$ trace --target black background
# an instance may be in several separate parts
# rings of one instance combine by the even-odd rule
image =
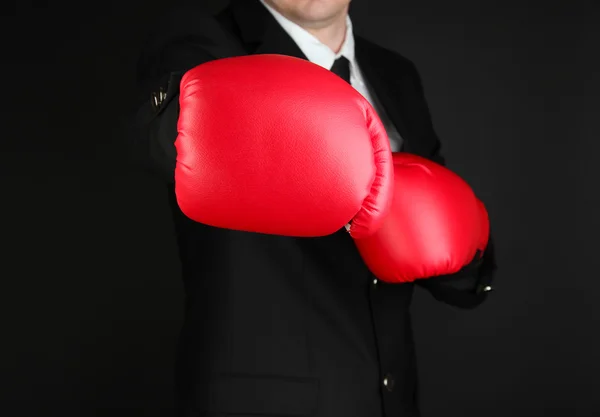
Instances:
[[[353,0],[354,25],[369,38],[412,59],[420,69],[437,130],[443,141],[449,166],[468,181],[488,206],[497,243],[498,259],[497,292],[477,311],[459,311],[436,302],[424,292],[418,292],[413,306],[422,386],[422,405],[424,417],[600,416],[600,309],[597,304],[600,293],[598,136],[596,126],[599,116],[599,9],[597,0],[566,2],[443,0],[405,1]],[[131,0],[127,2],[24,2],[1,7],[2,64],[1,203],[1,285],[0,416],[171,416],[173,358],[182,312],[182,296],[174,238],[160,182],[133,169],[128,158],[124,125],[132,105],[135,62],[144,36],[169,2]],[[207,7],[217,11],[225,2],[207,1]]]

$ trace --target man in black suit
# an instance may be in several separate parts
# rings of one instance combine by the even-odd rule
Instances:
[[[348,14],[349,0],[234,0],[225,10],[213,18],[192,7],[179,8],[166,15],[144,49],[138,71],[142,101],[139,112],[138,155],[165,178],[172,209],[186,292],[186,305],[177,366],[178,415],[302,416],[329,417],[418,416],[416,361],[409,309],[415,284],[383,284],[366,267],[349,235],[343,230],[322,238],[296,238],[248,233],[209,227],[189,220],[179,210],[174,195],[173,179],[179,81],[186,70],[215,59],[250,54],[282,54],[306,59],[330,69],[350,83],[372,103],[385,125],[393,149],[416,154],[443,164],[439,140],[434,131],[419,74],[410,60],[354,35]],[[474,308],[486,298],[496,266],[491,241],[483,256],[455,274],[416,281],[416,285],[426,288],[436,299],[461,308]]]

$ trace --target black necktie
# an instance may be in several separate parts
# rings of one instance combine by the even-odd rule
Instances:
[[[334,61],[332,68],[331,66],[331,71],[343,79],[350,84],[350,63],[347,58],[342,56]]]

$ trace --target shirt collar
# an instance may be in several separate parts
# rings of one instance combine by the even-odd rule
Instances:
[[[355,53],[355,45],[351,20],[349,16],[346,17],[346,33],[344,42],[340,50],[337,54],[331,50],[328,46],[322,43],[313,35],[300,26],[286,18],[276,10],[264,2],[264,0],[260,0],[261,2],[273,16],[280,25],[296,43],[301,50],[310,61],[327,69],[330,69],[337,58],[343,56],[349,60],[352,66],[354,65]]]

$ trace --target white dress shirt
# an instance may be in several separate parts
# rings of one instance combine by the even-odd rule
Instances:
[[[346,33],[344,42],[340,50],[337,54],[326,45],[321,42],[314,36],[303,28],[285,17],[262,0],[261,2],[273,16],[280,25],[296,43],[308,60],[329,70],[331,69],[335,60],[343,56],[350,62],[350,79],[351,85],[369,101],[376,111],[383,123],[389,137],[392,151],[399,151],[402,144],[402,139],[391,121],[380,104],[369,90],[355,57],[355,43],[354,39],[351,19],[347,15],[346,22]]]

